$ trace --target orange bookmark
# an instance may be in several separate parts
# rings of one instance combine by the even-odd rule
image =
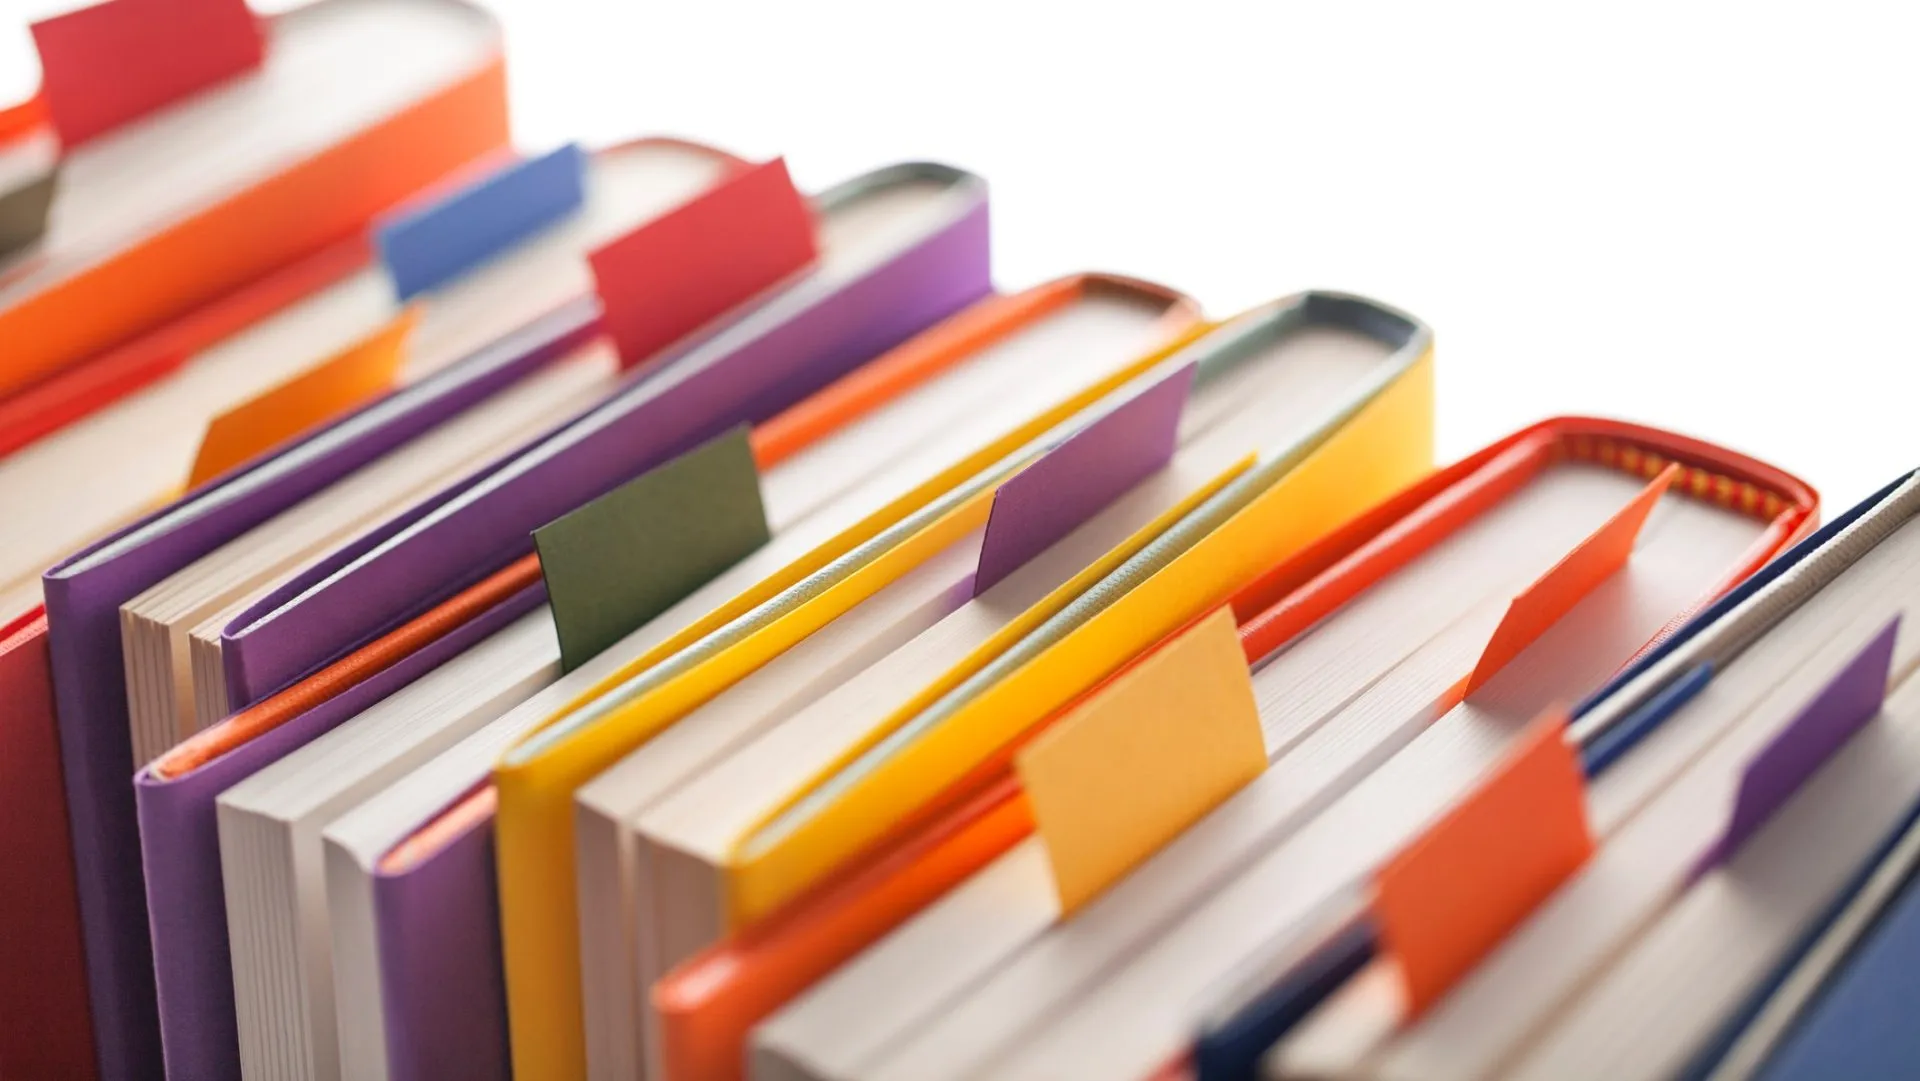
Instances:
[[[1405,983],[1408,1017],[1417,1016],[1436,1001],[1585,861],[1594,847],[1585,812],[1584,779],[1575,747],[1566,740],[1566,713],[1556,709],[1537,720],[1511,755],[1473,792],[1385,866],[1377,878],[1374,905],[1384,952],[1396,960]]]
[[[1629,559],[1638,536],[1653,508],[1680,470],[1676,462],[1661,472],[1643,491],[1527,589],[1515,597],[1466,683],[1464,695],[1470,696],[1566,614],[1604,580],[1622,568]]]
[[[406,340],[418,318],[418,309],[409,308],[379,331],[290,380],[220,414],[211,421],[191,469],[187,487],[193,488],[271,449],[331,421],[391,389],[404,362]]]

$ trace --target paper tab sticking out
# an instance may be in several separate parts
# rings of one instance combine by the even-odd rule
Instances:
[[[49,168],[46,172],[9,190],[0,191],[0,258],[30,245],[44,235],[57,184],[58,168]]]
[[[1678,473],[1678,464],[1670,465],[1631,501],[1526,590],[1514,598],[1467,681],[1465,694],[1472,695],[1603,581],[1622,568],[1629,559],[1639,533],[1658,500]]]
[[[68,149],[211,85],[258,67],[264,59],[265,37],[260,23],[242,0],[111,0],[36,23],[31,27],[43,68],[42,87],[51,121]]]
[[[418,319],[418,311],[409,308],[378,332],[287,381],[220,414],[211,421],[195,459],[187,485],[191,489],[263,453],[330,422],[391,389],[404,362],[406,341]]]
[[[1196,368],[1189,364],[1075,433],[997,489],[983,539],[974,588],[975,597],[1076,528],[1112,501],[1166,464],[1177,447],[1178,426]]]
[[[591,253],[590,262],[605,311],[606,326],[625,368],[640,364],[666,347],[805,267],[817,256],[812,209],[793,186],[783,159],[745,170],[702,195]]]
[[[1517,748],[1477,789],[1386,865],[1377,878],[1374,906],[1383,948],[1396,960],[1404,980],[1410,1017],[1415,1016],[1437,1000],[1586,860],[1594,847],[1586,818],[1583,776],[1575,749],[1565,737],[1565,711],[1554,710],[1534,723]]]
[[[517,162],[491,172],[427,206],[407,212],[382,225],[375,239],[401,301],[442,285],[578,209],[584,202],[586,157],[576,144],[569,144],[542,156]]]
[[[770,538],[746,427],[738,428],[649,472],[533,532],[561,649],[563,667],[568,672],[648,621],[766,542]]]
[[[1264,742],[1248,669],[1230,610],[1223,608],[1168,642],[1089,697],[1017,755],[1014,761],[1050,859],[1063,915],[1073,913],[1258,774],[1267,766]]]
[[[1885,698],[1900,620],[1897,616],[1867,642],[1778,734],[1750,760],[1743,772],[1728,825],[1694,867],[1694,878],[1729,860],[1843,744],[1877,714]]]
[[[0,107],[0,144],[27,138],[49,124],[44,92],[36,92],[32,97],[5,107]]]

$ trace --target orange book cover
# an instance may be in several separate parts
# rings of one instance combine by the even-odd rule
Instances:
[[[681,964],[652,988],[666,1077],[679,1081],[719,1081],[744,1075],[746,1041],[754,1025],[1031,833],[1033,820],[1010,766],[1014,753],[1068,706],[892,829],[865,857],[771,917]],[[1769,527],[1715,590],[1731,588],[1815,525],[1818,502],[1813,489],[1782,471],[1699,440],[1634,425],[1591,418],[1559,418],[1532,426],[1429,476],[1331,533],[1251,583],[1230,601],[1248,660],[1265,656],[1511,493],[1554,461],[1573,458],[1652,477],[1677,461],[1676,488],[1766,520]]]
[[[0,395],[12,394],[240,287],[249,281],[360,232],[374,216],[449,173],[502,147],[507,141],[504,64],[496,30],[488,19],[489,44],[458,77],[272,172],[240,184],[222,198],[140,235],[127,237],[111,254],[60,271],[55,258],[32,258],[4,283],[7,300],[0,310],[0,339],[10,344],[0,371]],[[132,0],[113,0],[35,26],[49,80],[43,96],[56,129],[67,123],[87,143],[112,139],[102,128],[140,117],[121,102],[91,106],[102,68],[119,69],[124,35],[109,23],[144,18],[145,5]],[[344,0],[315,0],[311,5],[264,20],[265,67],[272,69],[274,46],[283,28],[315,24],[313,13]],[[234,0],[196,0],[198,8],[241,6]],[[471,18],[486,18],[457,0],[445,0]],[[67,146],[67,155],[88,154],[92,146]],[[191,90],[156,86],[153,93]],[[87,109],[76,119],[76,96]],[[62,183],[74,169],[63,163]]]
[[[143,389],[177,371],[196,354],[276,312],[366,266],[372,257],[371,245],[363,234],[355,234],[264,276],[101,355],[63,370],[0,401],[0,456],[4,456]]]

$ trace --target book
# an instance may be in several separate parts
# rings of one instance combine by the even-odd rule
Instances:
[[[1916,834],[1910,822],[1899,832],[1883,858],[1873,861],[1868,875],[1806,949],[1736,1029],[1727,1046],[1705,1055],[1697,1074],[1722,1081],[1740,1078],[1897,1077],[1912,1058],[1910,1030],[1901,1022],[1902,983],[1909,978],[1916,910],[1911,881]]]
[[[61,145],[55,188],[40,235],[11,253],[0,275],[0,335],[11,344],[0,374],[0,394],[14,392],[362,229],[375,214],[506,144],[504,64],[498,27],[484,11],[456,0],[322,0],[261,20],[239,0],[198,0],[160,13],[138,0],[112,0],[35,24],[46,112]],[[15,142],[0,157],[40,152]]]
[[[1699,621],[1689,636],[1594,706],[1599,721],[1613,721],[1710,655],[1714,671],[1683,696],[1672,695],[1659,724],[1592,785],[1592,815],[1603,838],[1590,861],[1556,890],[1426,1018],[1379,1049],[1380,1071],[1429,1076],[1497,1058],[1512,1072],[1570,1068],[1566,1053],[1619,1021],[1622,993],[1633,988],[1648,1022],[1631,1046],[1594,1055],[1594,1069],[1621,1062],[1634,1069],[1687,1068],[1832,905],[1911,807],[1911,787],[1860,772],[1902,768],[1900,689],[1911,658],[1892,625],[1909,595],[1908,487],[1899,484],[1834,522],[1743,598]],[[1708,959],[1705,970],[1683,973],[1658,992],[1640,982],[1649,970]],[[1527,1006],[1491,1025],[1483,1019],[1488,1003],[1525,987]],[[1610,902],[1603,916],[1569,924],[1571,907],[1604,888]],[[1758,890],[1770,899],[1761,911],[1751,907]]]
[[[1445,995],[1413,1012],[1383,961],[1292,1025],[1268,1056],[1269,1071],[1395,1076],[1483,1076],[1515,1058],[1527,1034],[1638,934],[1661,897],[1741,860],[1745,839],[1851,729],[1877,708],[1885,678],[1866,675],[1828,687],[1853,687],[1857,707],[1818,710],[1805,701],[1807,688],[1833,676],[1831,648],[1874,644],[1855,659],[1891,660],[1892,636],[1859,622],[1898,598],[1885,574],[1901,560],[1894,543],[1874,548],[1899,527],[1900,515],[1886,500],[1891,488],[1846,514],[1767,567],[1632,667],[1577,711],[1567,740],[1579,744],[1590,784],[1572,794],[1595,839],[1595,851],[1581,866],[1546,881],[1549,894],[1513,909],[1504,928],[1439,988]],[[1562,934],[1577,928],[1563,955],[1548,957],[1529,941]],[[1612,884],[1602,908],[1564,909],[1604,883]],[[1495,997],[1524,986],[1527,996],[1488,1011]],[[1662,871],[1680,853],[1687,868]],[[1731,821],[1724,808],[1737,793]]]
[[[52,693],[43,615],[34,615],[0,629],[0,791],[6,792],[4,813],[0,813],[0,857],[13,869],[7,891],[0,891],[0,918],[9,929],[0,946],[0,1068],[4,1076],[91,1078],[97,1076],[63,783],[59,766],[58,736],[50,704]]]
[[[453,369],[389,396],[288,447],[279,455],[209,485],[68,558],[46,574],[47,646],[56,695],[40,707],[57,718],[82,918],[87,937],[88,982],[99,1043],[123,1048],[101,1056],[145,1061],[160,1053],[152,1011],[152,983],[132,793],[126,782],[132,771],[124,681],[95,675],[122,671],[117,606],[234,533],[250,527],[552,359],[542,327]]]
[[[1681,453],[1738,477],[1778,477],[1755,463],[1657,432],[1573,421],[1544,424],[1497,445],[1428,483],[1400,522],[1382,520],[1367,543],[1307,581],[1306,596],[1279,595],[1236,602],[1270,765],[1257,779],[1070,917],[1062,917],[1041,840],[1025,841],[766,1023],[755,1041],[755,1063],[804,1076],[1057,1069],[1065,1055],[1108,1072],[1147,1074],[1180,1051],[1207,991],[1287,928],[1309,921],[1459,783],[1422,767],[1433,761],[1473,776],[1469,763],[1501,745],[1547,703],[1597,685],[1664,627],[1760,563],[1810,515],[1810,496],[1788,479],[1757,514],[1730,513],[1711,499],[1665,496],[1656,517],[1645,518],[1672,479],[1646,486]],[[858,1034],[847,1031],[847,1006],[868,999],[875,977],[913,959],[919,976],[911,995],[895,994]],[[1563,577],[1609,547],[1625,570]],[[977,897],[1002,897],[992,921],[980,921]],[[1673,490],[1713,492],[1709,472]],[[1095,1048],[1080,1035],[1099,1022],[1107,1033]],[[1281,583],[1295,580],[1283,563],[1274,573]],[[1006,896],[1023,897],[1013,919]]]

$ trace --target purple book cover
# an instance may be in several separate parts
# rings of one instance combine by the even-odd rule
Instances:
[[[389,1075],[393,1081],[422,1081],[450,1077],[484,1081],[506,1081],[510,1076],[506,1012],[491,817],[471,823],[438,850],[403,869],[375,873],[374,904]]]
[[[985,185],[967,174],[937,166],[899,166],[862,177],[820,197],[823,209],[883,185],[941,179],[967,197],[962,209],[838,286],[815,271],[767,302],[758,334],[715,336],[681,357],[691,361],[703,350],[726,350],[703,369],[675,384],[668,378],[635,386],[471,486],[442,493],[397,524],[316,566],[242,613],[222,634],[230,701],[240,705],[258,700],[419,613],[532,549],[530,531],[733,426],[766,418],[991,291]]]
[[[161,1078],[162,1056],[133,786],[133,770],[118,608],[141,592],[226,542],[589,340],[597,318],[591,301],[565,307],[434,377],[374,402],[272,457],[230,473],[52,568],[44,578],[49,640],[91,1003],[102,1078]]]
[[[544,598],[544,589],[536,584],[355,687],[186,774],[163,780],[146,769],[134,778],[165,1062],[168,1077],[216,1080],[241,1078],[231,964],[215,801],[222,792],[382,700],[537,606]]]

